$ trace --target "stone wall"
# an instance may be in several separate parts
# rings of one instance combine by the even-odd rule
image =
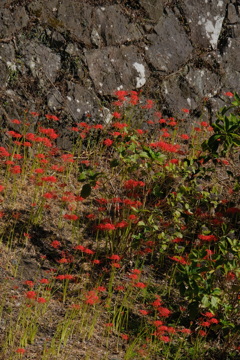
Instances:
[[[142,97],[154,99],[158,109],[168,116],[182,116],[181,108],[191,109],[192,118],[201,116],[210,120],[214,111],[223,105],[224,91],[240,91],[240,0],[66,0],[0,0],[0,112],[2,127],[9,126],[10,119],[22,116],[25,109],[46,113],[53,113],[61,118],[60,127],[68,122],[73,124],[83,118],[84,114],[91,113],[93,121],[99,121],[99,117],[108,115],[113,93],[115,89],[134,90],[142,90]],[[103,110],[99,113],[100,106]]]

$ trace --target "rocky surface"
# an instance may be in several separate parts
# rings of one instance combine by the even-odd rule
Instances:
[[[193,114],[203,115],[211,119],[211,114],[222,102],[222,94],[227,91],[240,91],[240,62],[239,57],[240,35],[240,0],[218,0],[214,1],[198,0],[115,0],[60,0],[0,0],[0,114],[3,126],[9,125],[9,120],[17,117],[21,118],[25,109],[46,113],[50,112],[60,117],[60,124],[75,123],[87,113],[91,113],[93,122],[108,117],[114,90],[118,89],[133,90],[142,90],[142,97],[155,99],[157,109],[168,115],[180,117],[182,108],[191,109]],[[104,112],[99,112],[100,107],[104,108]]]

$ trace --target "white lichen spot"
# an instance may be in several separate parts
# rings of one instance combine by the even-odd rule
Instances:
[[[76,102],[79,103],[79,100],[77,98]]]
[[[6,63],[8,67],[9,68],[13,71],[16,71],[16,65],[10,62],[11,61],[6,61],[8,62]]]
[[[191,105],[191,99],[189,98],[187,98],[187,102],[190,107]]]
[[[212,21],[208,20],[206,21],[204,25],[205,25],[206,33],[209,39],[213,49],[215,49],[217,46],[218,39],[221,31],[223,19],[225,18],[221,17],[215,16],[217,17],[214,17],[215,22],[215,26]]]
[[[69,96],[67,96],[67,99],[70,101],[72,101],[72,98]]]
[[[134,64],[133,62],[133,67],[135,68],[139,75],[136,79],[136,88],[142,87],[146,82],[145,69],[144,65],[136,62]]]
[[[103,85],[103,83],[100,82],[99,85],[101,88]]]
[[[217,5],[219,7],[223,7],[223,2],[224,1],[220,0]]]
[[[79,114],[81,110],[78,108],[77,107],[77,111]]]
[[[123,89],[123,85],[119,85],[121,86],[117,87],[117,90],[119,90]]]

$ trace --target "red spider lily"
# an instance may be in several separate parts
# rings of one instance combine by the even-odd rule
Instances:
[[[120,261],[121,259],[121,257],[119,255],[113,254],[109,257],[108,258],[108,259],[116,261]]]
[[[211,312],[205,312],[207,313],[202,313],[202,315],[206,317],[211,319],[211,318],[215,317],[215,314]]]
[[[114,118],[119,119],[120,119],[122,115],[120,115],[122,114],[118,112],[114,112],[112,115]]]
[[[127,99],[125,98],[128,94],[128,92],[123,90],[117,90],[119,91],[115,91],[114,94],[118,99],[118,100],[123,101],[124,101]]]
[[[48,301],[44,298],[42,297],[38,297],[40,298],[37,298],[37,302],[40,303],[45,303]]]
[[[95,258],[92,262],[94,263],[92,264],[96,264],[98,265],[102,262],[100,260],[96,259]]]
[[[4,147],[0,147],[0,158],[3,157],[9,157],[11,155]]]
[[[65,214],[63,217],[66,219],[75,221],[80,218],[76,215],[74,214]]]
[[[113,127],[114,127],[118,129],[122,129],[129,126],[127,125],[129,124],[125,123],[115,122],[117,123],[113,123],[112,126]]]
[[[157,308],[157,310],[159,314],[159,316],[163,317],[167,317],[170,316],[171,312],[170,310],[164,307],[161,306]]]
[[[56,183],[57,182],[57,178],[54,176],[50,176],[46,177],[42,177],[41,180],[47,182]]]
[[[126,181],[125,180],[124,187],[127,189],[133,189],[138,186],[143,187],[145,186],[145,183],[141,181],[136,181],[131,179]]]
[[[104,325],[107,327],[113,327],[113,323],[105,323]]]
[[[14,131],[8,131],[5,133],[15,138],[21,138],[22,136],[22,135]]]
[[[43,134],[48,135],[51,139],[55,139],[59,137],[58,133],[57,135],[54,129],[50,128],[45,128],[39,127],[39,132]]]
[[[46,171],[45,170],[41,168],[37,168],[33,171],[37,174],[42,174]]]
[[[219,322],[219,320],[215,318],[212,318],[208,321],[212,324],[218,324]]]
[[[121,334],[122,339],[128,341],[129,339],[129,335],[125,334]]]
[[[190,263],[188,262],[181,256],[174,256],[172,257],[168,257],[171,259],[175,261],[181,263],[179,264],[186,265]]]
[[[99,124],[95,124],[97,125],[93,125],[92,128],[97,129],[103,130],[102,129],[104,128],[103,125]]]
[[[94,305],[100,302],[100,299],[95,291],[92,290],[88,292],[85,296],[86,299],[85,302],[90,305]]]
[[[182,134],[181,137],[182,139],[187,140],[190,138],[187,134]]]
[[[45,278],[42,279],[38,281],[42,284],[49,284],[49,280]]]
[[[138,283],[134,283],[133,286],[143,289],[147,287],[147,285],[142,282],[136,282]]]
[[[49,120],[59,121],[59,118],[54,115],[48,114],[46,114],[45,117]]]
[[[154,322],[153,320],[153,325],[155,325],[157,327],[161,326],[162,324],[163,326],[163,322],[160,320],[155,320]]]
[[[31,288],[35,286],[33,285],[35,285],[33,281],[29,280],[26,280],[24,283],[24,285],[26,285],[30,287]]]
[[[113,289],[116,291],[124,291],[125,289],[125,287],[121,285],[118,286]]]
[[[159,339],[165,343],[167,343],[171,341],[171,339],[167,336],[160,336]]]
[[[106,230],[110,231],[111,230],[115,230],[115,225],[114,225],[110,223],[106,223],[104,224],[100,224],[96,226],[97,229],[102,230]]]
[[[190,110],[185,108],[182,108],[181,111],[183,111],[185,113],[190,113]]]
[[[20,165],[16,165],[10,168],[10,172],[13,174],[20,174],[21,173],[21,169]]]
[[[16,351],[16,353],[23,354],[26,352],[26,349],[22,348],[18,348]]]
[[[149,314],[149,311],[145,310],[139,310],[139,313],[144,316]]]
[[[44,193],[43,196],[44,198],[49,199],[57,199],[57,195],[55,193],[51,192],[46,192],[48,193]]]
[[[53,243],[50,244],[50,246],[56,249],[58,249],[61,245],[61,243],[59,241],[55,240],[51,242]]]
[[[35,299],[37,295],[35,291],[29,291],[25,293],[25,296],[29,299]]]
[[[180,145],[176,144],[176,145],[165,143],[167,142],[159,141],[161,142],[150,143],[149,145],[150,147],[159,148],[163,150],[163,151],[175,153],[179,151],[180,147]]]
[[[117,228],[123,228],[128,226],[128,223],[126,221],[122,221],[118,223],[114,226]]]
[[[122,266],[118,263],[113,262],[111,265],[111,266],[115,268],[119,268]]]
[[[98,286],[96,289],[97,291],[104,292],[106,291],[106,287],[102,286]]]
[[[201,326],[208,327],[212,324],[210,322],[206,321],[200,321],[199,324]]]
[[[216,241],[218,240],[216,236],[214,235],[205,235],[202,234],[198,235],[198,238],[203,241],[210,241],[208,242],[212,241]]]
[[[108,138],[109,139],[105,139],[103,142],[103,144],[107,146],[111,146],[113,144],[113,140],[112,140]]]
[[[199,330],[198,334],[203,337],[207,335],[207,334],[208,333],[203,330]]]
[[[14,154],[13,157],[14,159],[19,160],[23,158],[24,157],[20,154]]]
[[[2,185],[0,185],[0,192],[2,192],[3,191],[5,187]]]
[[[140,106],[144,109],[151,109],[153,107],[154,103],[154,101],[149,99],[150,100],[146,100],[146,105]]]
[[[73,163],[74,162],[73,155],[74,154],[63,154],[62,156],[61,154],[61,158],[64,162]]]
[[[231,92],[225,92],[223,95],[230,97],[233,97],[235,95]]]

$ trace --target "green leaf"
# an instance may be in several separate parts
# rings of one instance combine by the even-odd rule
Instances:
[[[80,196],[84,198],[87,198],[91,193],[91,186],[90,184],[87,184],[83,185]]]

